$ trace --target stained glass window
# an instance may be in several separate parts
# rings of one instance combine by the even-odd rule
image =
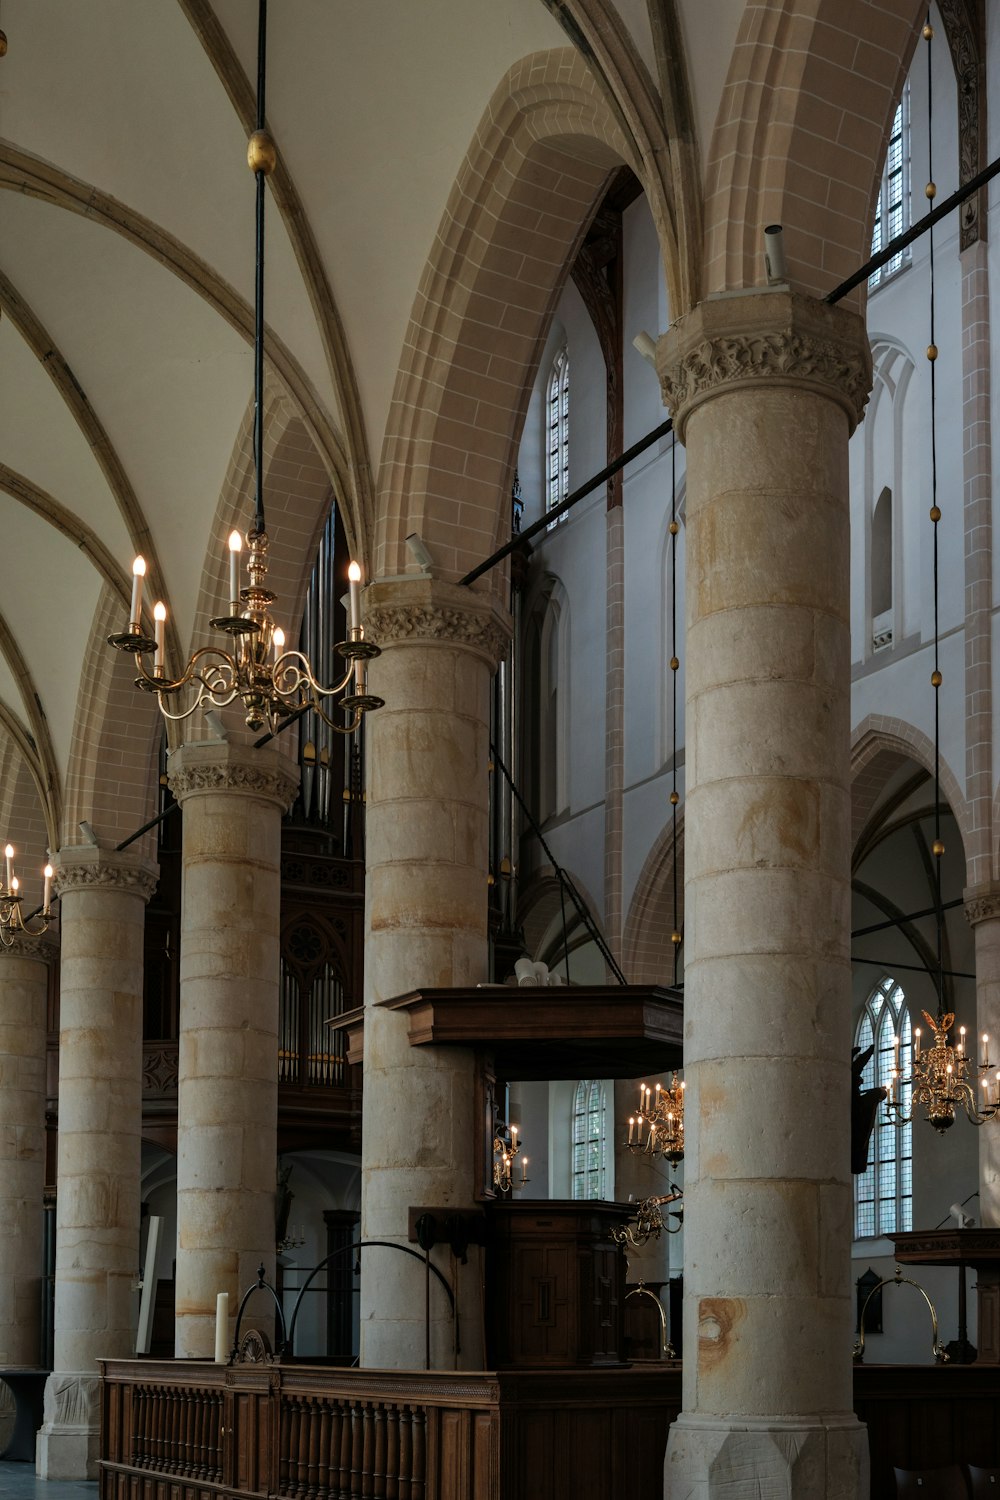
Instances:
[[[889,1121],[884,1100],[880,1106],[869,1144],[868,1162],[865,1172],[855,1177],[855,1238],[879,1237],[912,1229],[912,1126],[894,1125]],[[899,1070],[904,1079],[911,1073],[911,1025],[902,989],[892,977],[885,978],[867,999],[856,1033],[855,1045],[864,1051],[874,1044],[874,1052],[862,1072],[862,1090],[890,1085],[894,1059],[894,1037],[899,1037]],[[900,1113],[910,1113],[910,1087],[901,1083],[899,1091]]]

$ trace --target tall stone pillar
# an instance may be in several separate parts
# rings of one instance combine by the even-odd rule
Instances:
[[[41,1362],[40,1333],[45,1145],[46,1054],[48,967],[57,950],[51,937],[21,934],[0,951],[0,1267],[0,1366],[35,1366]]]
[[[849,916],[850,912],[848,439],[861,414],[872,377],[867,337],[859,317],[794,293],[767,291],[706,301],[658,341],[657,360],[665,397],[687,449],[686,850],[685,1076],[686,1080],[684,1406],[667,1442],[666,1495],[691,1500],[782,1494],[792,1500],[868,1496],[866,1435],[852,1410]]]
[[[183,875],[181,932],[175,1353],[182,1358],[212,1357],[217,1293],[228,1292],[232,1316],[262,1261],[273,1279],[275,1257],[281,816],[294,798],[298,770],[282,755],[235,744],[191,743],[174,752],[168,764],[169,785],[183,808]]]
[[[37,1472],[45,1479],[96,1479],[99,1420],[97,1358],[132,1356],[139,1299],[132,1288],[139,1270],[141,1081],[144,906],[155,888],[157,868],[137,855],[74,847],[61,850],[53,861],[61,915],[60,1021],[54,1370],[46,1385],[43,1425],[37,1440]]]
[[[474,1065],[471,1050],[409,1046],[406,1019],[380,1008],[377,1002],[415,989],[473,984],[487,979],[488,781],[490,680],[504,649],[509,624],[495,604],[470,590],[424,578],[376,584],[367,590],[366,629],[383,649],[371,672],[372,685],[386,705],[369,719],[368,767],[362,1235],[406,1245],[409,1206],[439,1209],[473,1207],[477,1175]],[[361,1296],[361,1360],[368,1367],[422,1368],[425,1362],[424,1271],[415,1259],[383,1248],[366,1251]],[[483,1367],[481,1285],[474,1248],[457,1278],[462,1367]],[[454,1329],[442,1290],[431,1282],[431,1367],[454,1366]]]
[[[1000,1068],[1000,882],[988,882],[965,891],[965,915],[974,931],[978,1035],[985,1033],[990,1037],[990,1054]],[[1000,1127],[995,1123],[978,1130],[979,1166],[979,1216],[982,1227],[1000,1227]]]

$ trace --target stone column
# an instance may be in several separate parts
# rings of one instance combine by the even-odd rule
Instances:
[[[227,1291],[233,1319],[243,1292],[254,1282],[261,1260],[273,1281],[275,1257],[281,816],[294,798],[298,770],[279,753],[234,744],[192,743],[173,753],[168,764],[169,783],[183,810],[183,847],[178,1094],[178,1165],[175,1352],[178,1357],[202,1358],[214,1355],[216,1294]]]
[[[33,1366],[41,1363],[40,1334],[45,1143],[46,1052],[48,969],[57,949],[51,936],[16,935],[10,947],[0,948],[0,1267],[0,1366]]]
[[[488,779],[490,681],[508,636],[508,622],[495,604],[470,590],[424,578],[373,585],[366,593],[366,628],[384,651],[371,669],[371,685],[387,705],[369,719],[368,767],[362,1235],[406,1245],[409,1206],[439,1209],[473,1207],[477,1179],[474,1063],[471,1050],[409,1046],[405,1018],[379,1008],[378,1001],[421,988],[472,985],[487,978]],[[423,1368],[425,1358],[424,1271],[417,1261],[387,1249],[365,1251],[361,1297],[361,1361],[367,1367]],[[483,1368],[480,1267],[474,1247],[457,1278],[463,1367]],[[432,1367],[454,1366],[453,1327],[441,1288],[431,1284]]]
[[[99,1409],[96,1359],[134,1355],[138,1298],[133,1288],[139,1269],[142,1004],[145,905],[156,886],[156,866],[133,854],[74,847],[61,850],[54,860],[60,904],[61,954],[54,1370],[46,1385],[44,1419],[37,1441],[37,1471],[45,1479],[96,1479]]]
[[[980,1038],[984,1032],[990,1037],[990,1054],[1000,1068],[1000,882],[988,882],[965,891],[965,915],[974,931],[977,1010],[977,1030]],[[1000,1227],[1000,1126],[995,1123],[978,1130],[979,1166],[979,1218],[983,1227]]]
[[[669,1433],[665,1494],[701,1500],[779,1493],[792,1499],[867,1496],[867,1442],[852,1403],[850,1084],[849,526],[847,449],[871,384],[870,353],[861,318],[790,292],[767,292],[708,300],[659,340],[657,356],[665,397],[687,449],[686,844],[685,1076],[687,1083],[683,1411]]]

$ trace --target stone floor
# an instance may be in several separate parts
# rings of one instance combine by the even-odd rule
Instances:
[[[37,1477],[31,1464],[16,1462],[0,1461],[0,1500],[97,1500],[97,1483],[66,1481],[44,1481]]]

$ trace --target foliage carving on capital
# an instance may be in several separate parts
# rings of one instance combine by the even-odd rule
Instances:
[[[169,771],[168,778],[170,788],[177,800],[182,802],[186,796],[195,793],[231,791],[254,795],[276,802],[286,809],[291,806],[297,791],[298,781],[297,770],[280,766],[258,766],[237,761],[226,762],[212,761],[202,763],[194,762]]]
[[[505,655],[510,633],[502,618],[491,611],[467,610],[441,603],[422,602],[412,604],[398,603],[377,605],[365,612],[365,634],[382,646],[393,643],[422,641],[461,645],[476,650],[489,660],[494,667]]]
[[[854,352],[841,342],[796,331],[729,333],[708,337],[686,350],[672,368],[659,370],[664,400],[672,412],[682,413],[701,397],[730,385],[757,379],[772,381],[787,379],[825,389],[848,408],[856,425],[867,402],[870,385],[870,364],[861,350]]]
[[[966,893],[964,912],[969,925],[974,927],[980,922],[1000,918],[1000,888],[986,887]]]
[[[54,935],[46,933],[14,932],[4,943],[0,950],[0,959],[6,957],[27,959],[47,964],[55,961],[58,953],[58,944]]]
[[[155,867],[145,864],[124,863],[107,857],[96,860],[78,861],[60,852],[54,875],[54,886],[60,897],[69,891],[85,889],[110,889],[140,894],[146,903],[157,888],[158,876]]]

